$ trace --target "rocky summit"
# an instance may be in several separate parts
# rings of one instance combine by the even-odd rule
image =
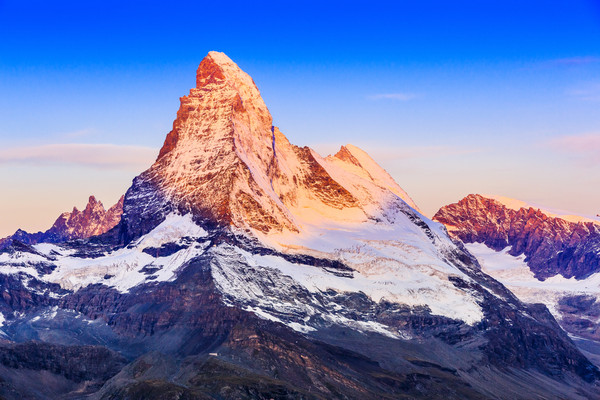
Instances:
[[[0,254],[0,283],[5,290],[1,296],[0,395],[9,398],[171,399],[465,399],[598,398],[599,372],[561,328],[545,306],[523,302],[498,281],[486,274],[461,242],[452,239],[443,225],[424,217],[405,191],[361,149],[351,145],[342,146],[336,154],[323,157],[308,147],[293,146],[276,126],[253,80],[223,53],[210,52],[199,65],[195,87],[181,101],[180,109],[154,164],[135,178],[124,198],[122,218],[113,229],[85,240],[27,244],[15,241]],[[65,217],[65,226],[80,226],[75,217]]]

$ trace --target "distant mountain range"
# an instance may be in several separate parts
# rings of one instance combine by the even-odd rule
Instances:
[[[0,249],[8,247],[15,241],[30,245],[38,243],[59,243],[75,239],[83,239],[102,234],[108,231],[114,227],[119,223],[122,213],[124,196],[122,196],[116,204],[106,210],[101,202],[97,200],[94,196],[90,196],[87,205],[83,211],[79,211],[75,206],[71,212],[65,212],[60,215],[49,229],[44,232],[30,233],[20,229],[16,231],[13,235],[0,239]]]
[[[599,398],[600,371],[575,344],[544,305],[523,301],[490,275],[459,239],[462,228],[473,238],[492,232],[488,243],[498,251],[513,241],[513,234],[480,227],[496,215],[478,204],[450,207],[459,219],[452,228],[449,214],[445,214],[452,236],[442,224],[424,217],[407,193],[364,151],[353,145],[342,146],[336,154],[324,158],[308,147],[293,146],[275,124],[253,80],[223,53],[211,52],[201,61],[191,93],[181,98],[180,109],[155,163],[135,178],[121,201],[107,211],[93,198],[83,212],[64,213],[49,231],[36,238],[12,236],[0,253],[0,396],[7,398],[176,399],[460,399]],[[560,273],[590,276],[594,272],[573,260]],[[541,262],[534,267],[538,276],[551,276],[554,265]],[[502,218],[518,218],[506,210]]]

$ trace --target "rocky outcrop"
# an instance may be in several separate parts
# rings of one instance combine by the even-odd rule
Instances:
[[[120,220],[123,210],[123,206],[124,196],[122,196],[116,204],[106,210],[101,202],[97,200],[94,196],[90,196],[88,203],[83,211],[79,211],[75,206],[72,211],[61,214],[50,229],[45,234],[47,237],[52,236],[58,238],[65,238],[66,240],[87,238],[105,233],[117,225]]]
[[[94,196],[90,196],[85,209],[81,211],[74,207],[72,211],[61,214],[54,223],[51,228],[44,232],[30,233],[19,229],[12,235],[6,238],[0,240],[0,249],[5,248],[10,245],[15,241],[27,244],[45,243],[59,243],[74,239],[83,239],[103,234],[115,227],[120,221],[123,210],[124,195],[116,203],[106,211],[101,202],[97,200]]]
[[[81,398],[100,389],[105,382],[119,372],[128,363],[125,358],[117,353],[101,346],[66,346],[33,341],[25,343],[13,344],[15,343],[0,344],[0,396],[5,399],[19,399],[26,398],[33,399],[62,398],[66,395],[70,398]]]
[[[524,254],[526,263],[538,279],[545,279],[559,274],[567,278],[583,279],[600,270],[600,226],[593,222],[570,222],[560,218],[551,217],[541,210],[531,207],[514,210],[495,200],[478,195],[470,195],[456,203],[442,207],[435,215],[433,219],[444,224],[451,235],[466,243],[484,243],[489,247],[497,251],[511,246],[509,254],[516,256]]]

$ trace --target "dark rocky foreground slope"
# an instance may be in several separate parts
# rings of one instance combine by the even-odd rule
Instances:
[[[359,313],[391,326],[401,326],[412,338],[402,340],[371,332],[362,332],[316,320],[313,326],[321,328],[309,334],[299,333],[280,323],[264,320],[240,308],[225,305],[211,275],[211,263],[236,261],[224,260],[209,251],[185,264],[175,281],[139,286],[124,294],[101,285],[92,285],[58,299],[42,297],[29,301],[29,293],[24,291],[9,302],[22,315],[4,329],[6,341],[0,348],[0,363],[5,374],[1,394],[7,398],[81,398],[89,395],[93,398],[313,398],[318,399],[341,398],[456,398],[529,398],[532,393],[549,398],[593,398],[598,372],[578,351],[544,308],[522,305],[497,283],[496,292],[505,294],[508,301],[488,293],[484,300],[486,317],[481,323],[472,327],[458,321],[432,315],[426,311],[384,302],[375,303],[360,293],[324,293],[321,301],[335,301],[351,312]],[[47,385],[34,384],[41,377]],[[245,269],[252,273],[252,267],[244,264]],[[37,291],[54,289],[40,286]]]

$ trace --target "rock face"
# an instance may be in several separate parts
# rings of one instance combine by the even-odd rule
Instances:
[[[156,398],[356,399],[431,398],[460,399],[598,398],[599,370],[586,359],[544,306],[523,304],[505,286],[483,273],[476,259],[448,236],[443,226],[424,217],[395,181],[363,151],[352,145],[342,146],[338,153],[324,158],[308,148],[294,147],[276,127],[252,80],[224,55],[212,52],[199,65],[196,87],[183,99],[174,124],[154,165],[137,177],[124,197],[122,219],[115,229],[95,238],[55,245],[14,243],[0,255],[0,284],[5,290],[0,297],[1,331],[9,357],[0,394],[8,398],[21,398],[39,375],[19,373],[21,367],[46,372],[55,385],[43,392],[46,397],[121,399]],[[102,361],[89,387],[80,387],[80,376],[66,375],[61,367],[49,372],[47,360],[35,358],[12,364],[14,342],[35,346],[103,346],[112,352],[86,347],[81,362],[87,363],[87,354],[98,354]],[[112,351],[127,359],[128,364],[121,368],[122,362]]]
[[[66,240],[87,238],[105,233],[111,229],[119,223],[123,210],[123,205],[124,197],[122,196],[116,204],[106,210],[101,202],[97,200],[94,196],[90,196],[88,203],[83,211],[79,211],[75,206],[71,212],[65,212],[58,218],[50,229],[45,234],[65,238]]]
[[[555,218],[540,210],[532,207],[515,210],[508,207],[496,200],[478,195],[469,195],[457,203],[442,207],[435,215],[433,219],[446,225],[450,234],[466,243],[483,243],[493,249],[499,251],[511,245],[509,253],[514,256],[525,255],[527,264],[537,278],[544,279],[557,275],[569,278],[583,279],[600,270],[600,226],[593,222],[570,222],[561,218]]]
[[[302,228],[304,210],[312,210],[317,218],[340,218],[340,210],[345,210],[344,218],[348,216],[359,222],[373,216],[368,208],[373,202],[365,192],[357,196],[333,178],[328,168],[330,164],[309,148],[300,148],[291,144],[273,123],[272,118],[253,80],[223,53],[211,52],[199,65],[195,87],[183,98],[172,130],[168,135],[154,165],[135,179],[125,197],[121,236],[124,243],[147,232],[161,222],[168,213],[175,210],[181,213],[192,212],[198,221],[214,226],[229,226],[266,233],[299,232]],[[390,189],[410,205],[417,208],[407,194],[379,167],[359,149],[349,145],[329,161],[345,163],[368,184],[378,184]],[[353,156],[351,152],[358,152],[366,161],[366,168]]]
[[[87,205],[83,211],[79,211],[75,206],[71,212],[66,212],[60,215],[54,223],[51,228],[44,232],[32,233],[28,233],[22,230],[18,230],[15,234],[0,240],[0,248],[4,248],[11,244],[14,240],[27,244],[34,244],[43,242],[50,243],[58,243],[74,239],[83,239],[103,234],[115,227],[120,221],[123,210],[123,205],[124,197],[123,195],[115,205],[106,210],[101,202],[97,200],[94,196],[90,196]]]

